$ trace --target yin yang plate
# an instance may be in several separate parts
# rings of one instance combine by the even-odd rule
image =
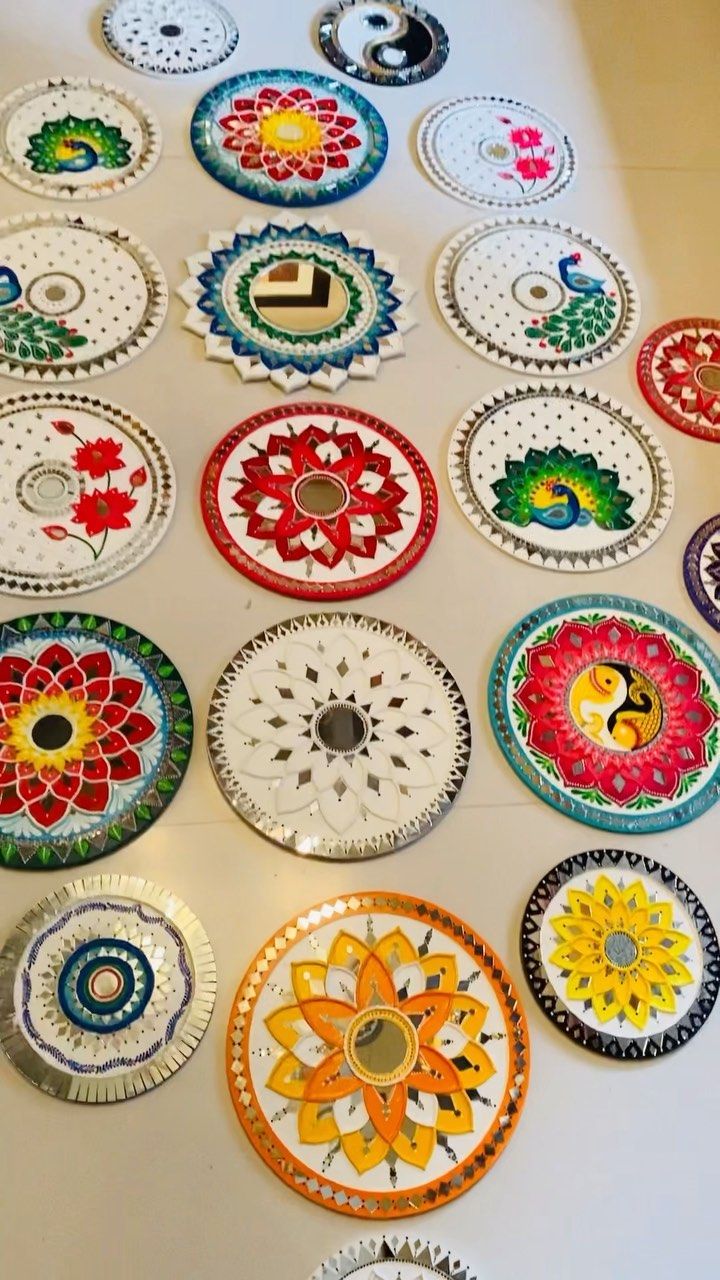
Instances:
[[[334,66],[357,79],[379,85],[406,85],[421,82],[436,74],[444,66],[449,50],[449,41],[445,29],[435,17],[415,3],[398,0],[340,0],[324,12],[319,22],[318,37],[322,51]]]
[[[102,32],[107,48],[120,61],[132,70],[152,76],[183,76],[207,70],[224,62],[233,52],[238,44],[239,34],[235,20],[225,7],[212,0],[114,0],[102,15]]]

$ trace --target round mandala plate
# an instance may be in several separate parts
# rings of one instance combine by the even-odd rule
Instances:
[[[54,612],[0,623],[0,858],[6,867],[55,869],[112,853],[136,837],[160,816],[182,783],[192,744],[192,712],[188,693],[176,668],[157,646],[126,625],[87,614]]]
[[[444,320],[462,341],[492,362],[537,373],[568,374],[590,369],[616,358],[632,341],[639,319],[639,298],[631,275],[605,246],[585,233],[567,224],[517,218],[506,218],[471,225],[453,238],[441,253],[435,272],[435,294]]]
[[[529,1074],[528,1032],[520,1000],[499,959],[469,926],[441,908],[408,895],[365,892],[310,909],[277,932],[255,959],[238,989],[227,1029],[227,1074],[233,1102],[247,1136],[272,1171],[308,1199],[351,1216],[386,1219],[415,1215],[454,1199],[482,1177],[504,1149],[522,1110]]]
[[[685,1044],[700,1029],[712,1011],[720,983],[720,950],[713,925],[697,895],[671,871],[649,858],[618,850],[594,850],[570,857],[553,868],[539,883],[526,906],[521,933],[521,951],[526,977],[540,1007],[557,1026],[582,1046],[617,1059],[638,1060],[659,1056]]]
[[[357,192],[374,178],[384,162],[388,142],[385,124],[372,104],[350,87],[337,81],[297,69],[251,71],[221,82],[207,93],[197,105],[191,124],[191,143],[201,165],[213,178],[240,195],[266,203],[287,206],[305,206],[332,202]]]
[[[528,614],[506,637],[495,660],[488,687],[491,722],[502,751],[519,777],[548,804],[581,821],[604,830],[641,833],[663,830],[691,821],[711,807],[720,795],[720,743],[717,730],[720,702],[720,663],[703,641],[679,620],[653,606],[620,596],[590,595],[557,600]]]
[[[397,260],[377,252],[364,232],[340,232],[326,219],[319,228],[282,213],[271,223],[247,217],[232,231],[210,233],[207,250],[187,259],[190,275],[177,292],[189,308],[183,327],[204,339],[207,358],[233,363],[243,381],[269,380],[287,393],[311,384],[335,392],[350,377],[367,379],[377,375],[381,361],[404,354],[403,334],[416,323],[407,305],[414,292],[397,274]]]
[[[644,342],[638,355],[637,372],[639,385],[648,403],[666,422],[689,435],[720,443],[720,320],[691,318],[672,321],[655,330]]]
[[[401,0],[340,0],[324,12],[319,22],[318,37],[323,53],[334,66],[357,79],[379,85],[408,85],[427,80],[441,69],[449,54],[449,41],[445,29],[436,18],[415,3],[406,3]]]
[[[235,50],[239,37],[235,21],[227,9],[211,0],[116,0],[104,13],[102,23],[103,36],[108,49],[117,59],[136,71],[155,76],[185,75],[209,69],[225,61]]]
[[[77,1102],[102,1103],[129,1099],[164,1082],[182,1066],[198,1045],[208,1025],[215,1000],[216,972],[211,945],[199,920],[176,895],[141,878],[101,874],[69,883],[41,901],[19,922],[0,953],[0,1045],[17,1070],[46,1094]]]
[[[558,123],[535,108],[508,98],[489,96],[469,96],[447,100],[430,109],[421,122],[417,139],[418,156],[432,181],[447,194],[470,205],[491,208],[513,208],[529,206],[553,199],[567,189],[574,179],[576,168],[575,151],[571,140]]]
[[[264,587],[304,599],[335,600],[357,597],[388,586],[411,569],[427,549],[437,522],[437,494],[433,478],[422,456],[404,436],[374,416],[342,406],[300,403],[263,411],[235,427],[215,448],[206,466],[202,486],[202,506],[206,526],[216,546],[232,566]]]
[[[169,455],[150,429],[121,407],[97,399],[58,392],[44,391],[0,399],[0,505],[4,512],[4,534],[0,548],[0,592],[31,597],[66,595],[88,590],[122,576],[147,557],[166,533],[175,505],[175,478]]]
[[[112,223],[78,215],[53,213],[22,215],[0,222],[0,374],[27,380],[51,382],[90,378],[125,364],[144,349],[160,330],[167,308],[167,285],[159,262],[133,235]]]
[[[357,1280],[438,1280],[477,1280],[469,1267],[447,1251],[439,1246],[416,1239],[384,1236],[347,1247],[323,1263],[313,1274],[310,1280],[344,1280],[347,1276]]]
[[[39,195],[53,198],[85,200],[113,195],[137,183],[156,166],[161,150],[161,134],[158,119],[138,98],[100,80],[74,77],[55,77],[22,86],[0,102],[0,172],[15,185]]]
[[[704,618],[715,630],[720,631],[720,513],[706,521],[695,533],[686,547],[683,564],[685,585],[692,601]]]
[[[447,465],[456,500],[472,524],[497,547],[526,562],[562,571],[587,571],[614,567],[644,552],[662,533],[673,509],[674,485],[670,462],[659,440],[628,409],[606,395],[579,385],[557,384],[536,385],[522,384],[503,388],[471,406],[454,430]]]
[[[249,641],[226,667],[213,692],[208,719],[208,745],[212,767],[221,790],[238,814],[263,834],[297,853],[339,859],[360,859],[389,852],[421,836],[446,814],[461,788],[470,756],[470,724],[464,700],[450,672],[424,645],[393,625],[357,614],[324,613],[297,617],[266,631]]]

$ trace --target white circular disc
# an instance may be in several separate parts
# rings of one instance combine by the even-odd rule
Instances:
[[[363,1241],[345,1248],[325,1261],[311,1276],[310,1280],[401,1280],[448,1280],[448,1276],[457,1280],[476,1280],[471,1270],[451,1253],[437,1245],[417,1239],[414,1234],[412,1238],[393,1235]]]
[[[211,0],[115,0],[103,14],[102,29],[104,40],[111,53],[122,62],[136,71],[155,76],[186,75],[214,67],[225,61],[237,46],[239,35],[234,18],[224,7]]]

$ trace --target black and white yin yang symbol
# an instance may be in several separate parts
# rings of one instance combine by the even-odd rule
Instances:
[[[319,40],[326,57],[337,67],[356,78],[380,84],[403,85],[427,79],[441,69],[448,55],[449,43],[446,31],[434,17],[416,5],[395,0],[341,0],[323,14],[319,24]]]

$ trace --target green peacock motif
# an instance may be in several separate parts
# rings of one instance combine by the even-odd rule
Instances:
[[[22,308],[15,307],[0,311],[0,352],[26,361],[47,362],[61,359],[69,354],[72,349],[86,344],[87,338],[71,331],[65,326],[51,319],[28,311]]]
[[[616,299],[600,292],[573,298],[564,308],[545,317],[525,329],[525,336],[538,339],[553,347],[555,351],[566,353],[587,347],[591,348],[614,327],[618,303]]]
[[[563,530],[575,525],[586,525],[594,521],[601,529],[622,530],[632,528],[635,522],[628,512],[634,497],[620,488],[617,471],[599,467],[592,453],[576,454],[559,445],[549,450],[529,449],[522,460],[507,460],[504,477],[490,485],[498,501],[492,513],[505,522],[525,528],[534,522],[550,529]]]
[[[29,137],[26,158],[34,172],[47,174],[83,172],[96,167],[111,169],[124,168],[130,161],[130,144],[123,136],[120,129],[97,118],[83,119],[69,115],[60,120],[46,121],[38,132]]]

